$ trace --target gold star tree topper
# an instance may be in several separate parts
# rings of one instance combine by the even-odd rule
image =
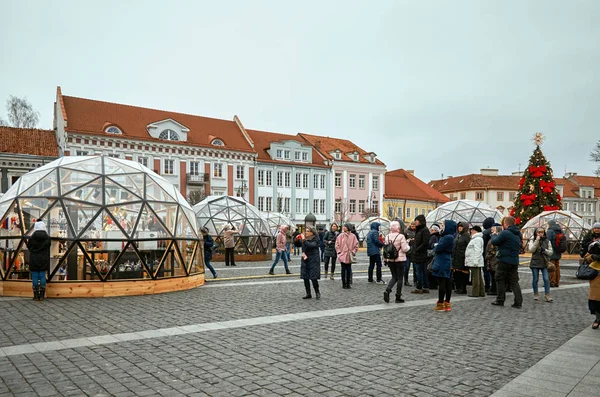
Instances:
[[[541,132],[537,132],[536,134],[535,132],[533,139],[534,143],[538,146],[541,146],[544,140],[545,140],[545,136]]]

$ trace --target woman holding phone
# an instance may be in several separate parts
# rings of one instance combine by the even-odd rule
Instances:
[[[320,279],[320,240],[318,237],[316,229],[312,225],[306,228],[306,236],[302,246],[301,266],[300,271],[300,276],[304,281],[306,294],[302,299],[311,299],[312,297],[310,286],[311,281],[315,291],[317,300],[320,299],[320,293],[318,280]]]

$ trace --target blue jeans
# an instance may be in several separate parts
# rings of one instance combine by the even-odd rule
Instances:
[[[299,255],[301,252],[301,247],[296,247],[298,246],[294,245],[293,250],[293,254],[295,255]]]
[[[274,262],[271,267],[271,271],[273,271],[280,259],[282,259],[284,264],[285,269],[288,270],[288,260],[287,255],[289,254],[285,251],[281,251],[277,250],[276,252],[276,256]]]
[[[209,269],[213,276],[213,278],[216,274],[216,272],[215,270],[210,263],[210,259],[205,259],[205,266]]]
[[[46,272],[44,271],[32,271],[29,273],[31,273],[33,288],[36,288],[38,285],[38,281],[40,287],[45,288],[46,286]]]
[[[487,269],[487,264],[485,264],[483,270],[483,272],[485,287],[486,292],[490,290],[491,286],[491,281],[492,279],[491,274]]]
[[[291,243],[286,243],[286,249],[285,251],[287,256],[287,260],[291,260]],[[286,264],[286,268],[287,270],[287,266]]]
[[[539,271],[541,271],[542,275],[545,293],[548,294],[550,293],[550,283],[549,274],[547,268],[540,269],[538,268],[531,268],[532,274],[532,285],[534,293],[538,293]]]
[[[416,289],[418,290],[425,289],[429,289],[429,284],[427,274],[427,263],[413,263],[413,269],[416,274]]]

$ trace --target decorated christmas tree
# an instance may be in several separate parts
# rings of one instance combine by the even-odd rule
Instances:
[[[562,209],[562,198],[557,192],[550,163],[547,161],[540,148],[544,138],[542,133],[536,133],[533,140],[536,146],[530,158],[528,167],[525,170],[520,182],[519,191],[516,196],[513,209],[510,214],[515,217],[517,225],[523,225],[532,218],[544,211],[558,210]]]

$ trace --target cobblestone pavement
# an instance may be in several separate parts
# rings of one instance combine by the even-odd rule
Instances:
[[[435,291],[428,295],[403,294],[408,304],[383,304],[382,296],[385,286],[367,283],[364,273],[356,273],[352,290],[342,290],[340,280],[321,280],[322,300],[302,300],[303,286],[298,277],[274,277],[234,281],[212,281],[205,286],[189,291],[150,296],[96,299],[56,299],[40,303],[26,299],[0,298],[0,396],[184,396],[308,395],[331,396],[396,395],[419,396],[487,396],[496,391],[591,324],[592,319],[587,310],[587,287],[573,278],[573,269],[564,269],[562,287],[553,291],[554,303],[533,301],[531,292],[525,294],[524,309],[491,307],[492,298],[459,298],[449,313],[432,312]],[[128,333],[185,326],[205,323],[203,332],[111,342],[110,337],[99,344],[37,352],[31,347],[20,353],[14,346]],[[268,269],[270,262],[242,263],[233,270],[238,276]],[[522,289],[530,289],[531,278],[527,267],[520,272]],[[254,319],[245,325],[224,326],[224,321]]]

